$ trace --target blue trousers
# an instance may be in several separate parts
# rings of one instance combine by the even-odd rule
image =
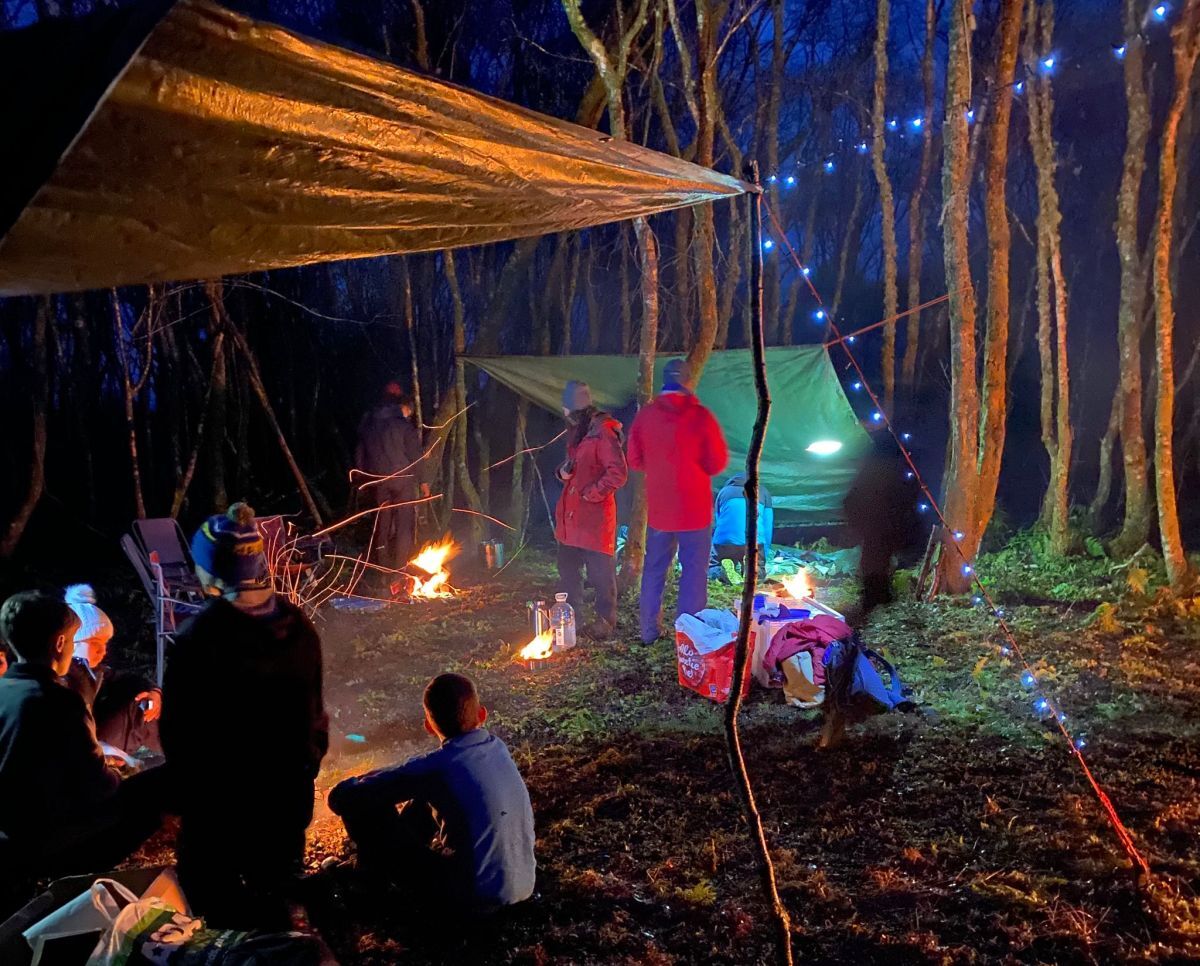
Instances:
[[[667,575],[677,553],[682,567],[679,585],[677,614],[695,614],[707,606],[707,569],[711,545],[711,527],[691,531],[665,532],[648,527],[640,597],[640,625],[642,640],[648,644],[662,635],[661,619],[662,603]]]

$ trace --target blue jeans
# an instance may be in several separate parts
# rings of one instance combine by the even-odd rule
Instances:
[[[682,570],[679,585],[677,614],[695,614],[707,606],[707,569],[711,545],[711,527],[691,531],[665,532],[648,527],[640,599],[640,625],[642,640],[649,643],[662,635],[661,620],[662,603],[667,574],[678,552]]]

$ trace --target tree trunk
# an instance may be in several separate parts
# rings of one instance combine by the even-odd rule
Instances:
[[[910,313],[906,322],[906,340],[901,369],[901,382],[909,393],[913,392],[920,340],[920,312],[913,309],[921,303],[921,276],[923,263],[925,226],[924,195],[932,169],[933,156],[934,68],[934,57],[937,38],[937,13],[934,0],[926,0],[925,15],[925,42],[921,66],[924,97],[921,162],[909,205],[909,243],[907,297],[907,307]],[[1006,93],[1011,104],[1011,89]]]
[[[135,509],[137,519],[146,519],[146,511],[141,482],[134,404],[135,395],[129,369],[129,364],[125,343],[123,312],[120,300],[116,289],[111,289],[110,296],[114,333],[114,351],[117,355],[122,381],[125,426],[128,440]]]
[[[514,460],[511,475],[509,521],[515,532],[519,534],[524,532],[526,516],[526,505],[524,489],[524,466],[527,458],[536,459],[536,454],[521,454],[521,451],[528,446],[524,441],[527,436],[529,402],[524,396],[520,396],[517,401],[516,422],[514,437],[514,453],[520,454]]]
[[[874,48],[874,91],[872,113],[872,162],[880,198],[883,265],[883,315],[888,321],[883,327],[883,343],[881,359],[884,409],[890,414],[894,412],[895,378],[896,373],[895,348],[896,316],[898,311],[897,268],[898,251],[896,235],[894,194],[886,163],[885,115],[888,62],[887,48],[890,18],[890,0],[877,0],[876,32]]]
[[[212,509],[218,512],[224,511],[229,503],[226,489],[224,449],[227,420],[227,361],[224,349],[223,339],[217,337],[223,333],[224,304],[223,282],[211,281],[204,285],[210,304],[209,340],[213,347],[213,366],[209,392],[211,407],[208,417],[209,429],[208,440]]]
[[[1039,70],[1030,79],[1028,100],[1030,143],[1037,171],[1038,214],[1037,218],[1039,343],[1041,367],[1041,416],[1043,441],[1050,458],[1050,480],[1042,506],[1040,522],[1048,529],[1050,552],[1059,556],[1070,550],[1069,481],[1073,433],[1069,421],[1069,360],[1067,354],[1067,291],[1061,260],[1060,203],[1055,181],[1057,162],[1053,129],[1053,93],[1049,73]],[[1046,0],[1039,10],[1037,0],[1029,0],[1027,26],[1026,63],[1040,63],[1052,50],[1053,0]]]
[[[965,113],[971,101],[971,38],[974,22],[972,0],[951,0],[944,125],[943,191],[944,257],[948,298],[951,359],[950,437],[947,454],[944,513],[951,526],[962,528],[965,537],[960,543],[968,560],[975,555],[982,537],[973,526],[980,404],[976,372],[976,294],[971,277],[968,233],[969,211],[969,132]],[[942,554],[935,585],[949,592],[962,592],[970,584],[954,554]]]
[[[785,18],[784,0],[772,0],[772,38],[770,85],[767,94],[764,138],[765,144],[765,172],[776,179],[767,183],[770,208],[782,218],[779,185],[780,160],[779,147],[780,111],[786,61],[784,50]],[[778,330],[781,324],[781,310],[780,259],[772,258],[764,265],[763,306],[765,324],[773,330]],[[743,249],[735,244],[733,261],[740,261],[736,254]]]
[[[420,371],[411,278],[407,260],[403,260],[402,265],[404,290],[403,294],[404,312],[404,321],[410,358],[411,388],[415,421],[419,432],[423,433],[424,420]]]
[[[1117,246],[1120,265],[1120,292],[1118,318],[1120,432],[1125,496],[1123,525],[1110,550],[1115,557],[1124,558],[1144,546],[1150,534],[1151,506],[1148,482],[1147,451],[1144,432],[1141,337],[1143,330],[1145,283],[1139,233],[1140,201],[1146,163],[1146,149],[1150,127],[1150,110],[1145,81],[1145,41],[1140,32],[1140,0],[1124,0],[1124,84],[1127,112],[1126,137],[1116,225]]]
[[[638,402],[639,409],[651,400],[654,390],[654,372],[659,314],[658,247],[654,232],[645,218],[634,219],[634,230],[637,241],[641,265],[642,318],[639,353]],[[621,583],[624,588],[633,588],[641,576],[644,557],[647,520],[647,507],[644,475],[635,471],[632,475],[633,488],[629,523],[621,572]]]
[[[1008,346],[1010,322],[1010,267],[1011,239],[1006,196],[1010,123],[1013,100],[1013,82],[1019,46],[1022,17],[1022,0],[1003,0],[998,27],[993,109],[988,120],[985,172],[985,214],[988,242],[988,294],[982,382],[981,419],[978,456],[979,478],[971,530],[982,537],[993,515],[1006,433],[1008,402]]]
[[[1113,475],[1113,451],[1121,423],[1121,393],[1117,391],[1110,403],[1110,413],[1105,433],[1100,441],[1098,459],[1098,479],[1096,489],[1088,510],[1088,527],[1095,533],[1101,532],[1104,512],[1111,496]]]
[[[1188,0],[1183,12],[1172,32],[1175,90],[1162,132],[1159,169],[1160,193],[1156,221],[1153,280],[1156,311],[1155,346],[1157,381],[1155,416],[1156,443],[1155,452],[1155,480],[1160,534],[1168,578],[1173,590],[1180,593],[1188,582],[1189,571],[1181,537],[1174,472],[1174,299],[1170,281],[1175,199],[1179,165],[1177,142],[1180,123],[1189,99],[1191,83],[1200,47],[1200,0]]]
[[[52,308],[49,297],[43,297],[37,302],[32,335],[32,383],[30,396],[32,412],[30,468],[27,486],[21,504],[8,524],[0,541],[0,559],[8,560],[12,557],[45,490],[45,461],[47,445],[47,417],[50,395],[50,385],[47,346],[47,336]]]
[[[453,338],[455,377],[454,390],[457,428],[454,437],[454,464],[457,486],[461,490],[469,510],[474,511],[470,516],[470,546],[478,549],[484,538],[483,520],[476,513],[482,512],[480,496],[470,474],[468,456],[468,443],[469,439],[465,369],[466,336],[465,309],[458,282],[454,253],[446,250],[442,255],[445,275],[451,292],[453,308]],[[447,508],[448,513],[452,507],[451,503]]]
[[[191,452],[185,469],[177,482],[170,513],[171,518],[177,518],[185,499],[196,469],[200,451],[205,440],[206,427],[213,411],[212,398],[217,382],[217,372],[219,367],[223,369],[224,361],[224,345],[225,333],[223,327],[217,331],[212,341],[212,365]]]

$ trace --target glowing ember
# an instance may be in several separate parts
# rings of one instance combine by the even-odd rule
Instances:
[[[553,631],[544,631],[518,652],[517,659],[524,661],[544,660],[550,658],[553,652]]]
[[[801,570],[794,575],[789,575],[782,578],[785,595],[791,599],[798,600],[812,596],[812,588],[806,571]]]
[[[440,542],[427,544],[410,563],[410,567],[424,572],[428,576],[424,578],[411,574],[413,582],[412,596],[424,598],[441,598],[453,596],[449,584],[450,574],[445,565],[459,550],[458,546],[451,538],[447,537]]]

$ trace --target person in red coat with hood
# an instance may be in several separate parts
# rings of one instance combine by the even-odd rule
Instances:
[[[682,567],[678,599],[678,613],[696,614],[707,605],[707,573],[713,518],[713,477],[724,471],[729,460],[726,442],[717,420],[691,391],[691,373],[684,359],[670,361],[664,369],[663,392],[637,414],[631,429],[628,452],[629,466],[645,474],[648,516],[645,560],[641,582],[640,615],[642,640],[648,644],[662,636],[661,611],[667,573],[677,553]]]
[[[595,621],[584,630],[585,635],[601,641],[612,637],[617,623],[615,554],[617,523],[616,492],[626,483],[628,474],[621,423],[593,406],[590,389],[585,382],[569,381],[563,393],[563,411],[568,424],[567,458],[556,473],[564,488],[557,505],[555,535],[558,542],[559,590],[568,594],[568,601],[579,614],[583,605],[584,569],[595,592]]]

